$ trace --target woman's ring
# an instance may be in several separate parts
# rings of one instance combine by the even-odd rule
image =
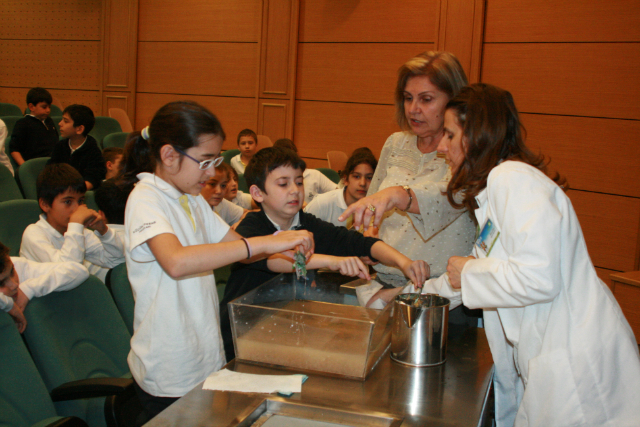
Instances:
[[[366,207],[373,213],[375,213],[376,209],[376,207],[374,205],[370,204]]]

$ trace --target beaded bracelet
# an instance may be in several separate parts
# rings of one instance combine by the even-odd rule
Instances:
[[[252,252],[251,247],[247,239],[243,237],[240,239],[243,240],[246,246],[248,255],[247,258],[248,259],[250,259],[252,256]]]

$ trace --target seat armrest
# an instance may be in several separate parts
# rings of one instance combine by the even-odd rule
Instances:
[[[93,378],[69,382],[61,385],[52,390],[50,394],[53,402],[79,399],[85,398],[102,397],[122,394],[133,389],[133,380],[126,378]]]
[[[51,423],[46,425],[46,427],[88,427],[88,424],[79,418],[74,416],[66,417],[57,420]]]

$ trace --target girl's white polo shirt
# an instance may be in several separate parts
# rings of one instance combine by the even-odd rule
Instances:
[[[220,242],[230,229],[214,212],[202,196],[187,196],[196,228],[178,200],[182,193],[155,175],[141,172],[138,176],[139,181],[129,197],[125,214],[125,252],[129,278],[135,298],[134,329],[128,361],[132,375],[141,388],[151,395],[165,397],[179,397],[191,390],[211,373],[220,369],[225,363],[225,359],[219,326],[218,299],[213,271],[176,279],[171,278],[157,262],[146,242],[152,237],[166,233],[174,234],[184,246]]]

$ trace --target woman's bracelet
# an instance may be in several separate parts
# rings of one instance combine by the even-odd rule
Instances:
[[[411,188],[407,185],[402,186],[402,188],[407,191],[407,193],[409,196],[409,202],[407,206],[403,211],[405,212],[409,210],[412,204],[413,197],[411,192]]]
[[[247,258],[248,259],[250,259],[252,256],[252,252],[251,247],[247,239],[243,237],[241,237],[241,240],[243,240],[246,246],[248,255]]]

